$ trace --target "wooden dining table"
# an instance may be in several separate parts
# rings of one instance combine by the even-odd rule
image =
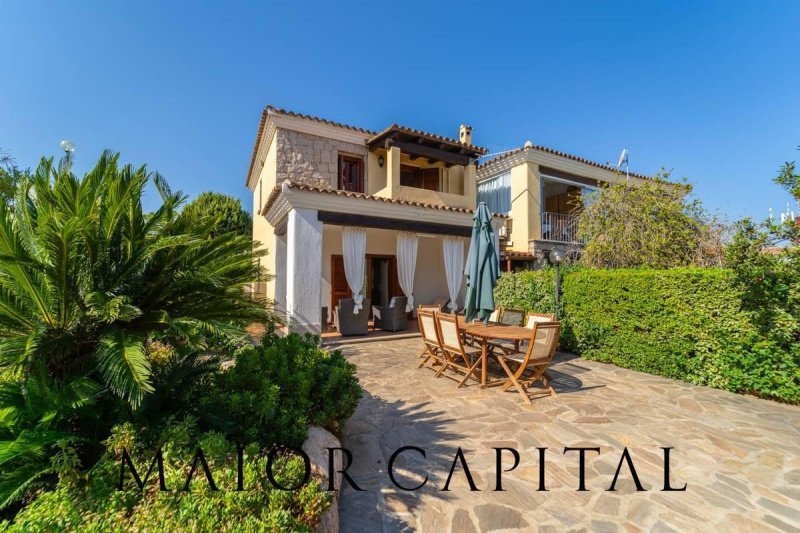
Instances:
[[[515,349],[519,349],[519,342],[531,339],[532,330],[521,326],[506,325],[492,322],[485,325],[481,322],[464,322],[463,317],[459,317],[459,327],[465,334],[473,339],[481,348],[481,378],[480,380],[481,388],[487,387],[488,350],[489,343],[493,340],[507,340],[514,341],[515,345]]]

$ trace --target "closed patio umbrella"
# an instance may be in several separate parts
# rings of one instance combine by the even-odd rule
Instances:
[[[465,320],[469,322],[477,317],[486,324],[490,315],[495,309],[493,292],[500,274],[499,269],[499,258],[495,243],[494,233],[491,224],[491,215],[486,203],[480,202],[473,217],[473,226],[471,240],[464,274],[467,279],[467,286]]]

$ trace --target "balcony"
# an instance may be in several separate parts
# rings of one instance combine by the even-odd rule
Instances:
[[[554,242],[576,244],[585,244],[585,240],[578,238],[578,222],[579,218],[577,215],[551,212],[541,212],[541,240],[545,241]]]

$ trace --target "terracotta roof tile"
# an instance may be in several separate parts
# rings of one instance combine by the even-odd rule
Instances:
[[[245,186],[249,185],[249,181],[254,167],[259,145],[263,134],[264,127],[268,114],[269,106],[263,110],[257,132],[257,134],[252,154],[250,163],[247,174],[246,179]]]
[[[337,122],[315,116],[303,114],[283,109],[268,105],[265,110],[267,112],[271,112],[288,116],[312,121],[324,124],[347,129],[354,131],[371,135],[376,135],[375,131]]]
[[[479,170],[490,164],[507,158],[528,150],[536,150],[562,157],[600,168],[614,172],[618,170],[615,167],[599,163],[577,156],[542,146],[536,145],[518,148],[479,164]],[[652,177],[641,174],[630,172],[629,175],[641,179],[652,179]]]
[[[354,192],[335,189],[317,187],[295,182],[285,181],[284,183],[289,187],[302,191],[306,191],[327,194],[371,201],[376,201],[395,204],[454,212],[471,214],[474,213],[474,209],[452,207],[433,204],[381,197]],[[280,194],[282,189],[283,184],[279,184],[274,187],[261,210],[257,213],[264,216]],[[496,214],[495,217],[502,218],[508,218],[504,215]]]

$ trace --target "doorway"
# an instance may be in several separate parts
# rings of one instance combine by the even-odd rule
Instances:
[[[365,280],[363,292],[371,301],[371,305],[381,306],[388,305],[392,297],[400,295],[401,291],[397,277],[397,270],[396,257],[392,255],[383,255],[365,254]],[[352,293],[349,288],[345,276],[343,256],[339,255],[333,255],[331,273],[331,295],[330,316],[332,321],[332,313],[339,299],[352,297]]]
[[[388,257],[370,257],[368,260],[369,271],[368,276],[368,292],[372,305],[383,306],[388,305],[393,291],[391,284],[392,258]]]

